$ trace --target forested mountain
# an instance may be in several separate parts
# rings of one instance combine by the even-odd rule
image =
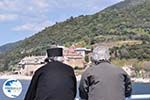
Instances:
[[[120,46],[115,46],[111,49],[114,58],[118,58],[123,59],[121,58],[130,59],[135,58],[140,59],[144,59],[149,60],[150,58],[150,4],[150,0],[126,0],[119,3],[109,7],[93,15],[83,15],[73,18],[75,17],[70,17],[70,18],[63,22],[56,22],[56,24],[52,26],[48,27],[47,27],[43,30],[41,32],[37,33],[31,37],[25,39],[11,46],[7,45],[0,48],[1,53],[0,56],[0,65],[1,69],[7,69],[11,66],[16,64],[22,57],[29,55],[41,55],[45,54],[45,51],[50,45],[55,44],[63,45],[68,46],[74,44],[87,47],[89,48],[95,44],[100,43],[112,43],[112,45],[117,42],[117,43],[121,41],[127,41],[136,40],[136,44],[135,42],[134,45],[127,44],[123,44]],[[3,49],[5,47],[4,51]]]
[[[9,43],[0,47],[0,54],[6,52],[10,51],[8,50],[16,49],[17,46],[21,44],[21,41],[17,41],[19,42]]]

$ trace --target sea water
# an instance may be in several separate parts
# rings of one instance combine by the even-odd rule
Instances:
[[[133,97],[132,96],[133,99],[131,100],[150,100],[150,83],[133,83],[133,89],[132,93]],[[30,83],[30,80],[18,80],[21,82],[22,86],[22,91],[20,95],[18,97],[14,98],[10,98],[6,96],[3,92],[3,88],[2,90],[3,85],[6,80],[2,79],[0,81],[0,100],[24,100],[25,95],[27,91],[28,87]],[[139,97],[137,96],[142,95],[143,96],[143,99],[138,99]],[[77,93],[77,99],[79,95]],[[144,99],[145,96],[147,98]],[[132,99],[127,99],[130,100]]]

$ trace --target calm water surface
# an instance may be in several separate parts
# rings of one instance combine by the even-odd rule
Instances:
[[[6,80],[0,80],[0,100],[24,100],[24,97],[28,88],[29,84],[30,84],[30,80],[18,80],[22,83],[23,89],[21,94],[19,94],[21,95],[14,99],[12,98],[10,98],[4,95],[2,88],[3,84]],[[150,94],[150,83],[134,83],[133,86],[133,94],[132,92],[133,95],[142,94]],[[150,100],[150,98],[148,99],[131,99],[134,100]]]

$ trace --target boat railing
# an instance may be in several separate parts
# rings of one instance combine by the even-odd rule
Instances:
[[[145,100],[150,100],[150,94],[140,94],[136,95],[132,95],[130,98],[126,98],[126,100],[142,100],[140,99]],[[74,100],[81,100],[83,99],[77,98]]]

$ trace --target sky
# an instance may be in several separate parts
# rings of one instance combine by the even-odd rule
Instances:
[[[53,25],[57,22],[61,22],[64,21],[72,16],[75,17],[82,15],[90,15],[100,11],[101,10],[107,7],[123,0],[0,0],[0,46],[4,45],[5,44],[15,42],[21,40],[22,40],[35,34],[42,30],[46,27]]]

